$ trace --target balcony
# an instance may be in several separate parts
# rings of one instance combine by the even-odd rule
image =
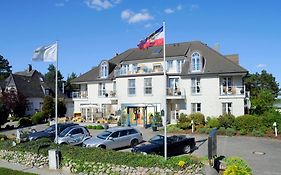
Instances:
[[[185,93],[184,89],[180,88],[167,88],[167,99],[184,99],[185,97]]]
[[[114,75],[117,76],[131,75],[146,74],[161,73],[163,72],[163,68],[161,64],[139,64],[135,67],[131,69],[133,70],[129,70],[128,67],[122,67],[114,70]]]
[[[112,91],[100,90],[98,94],[99,97],[108,98],[113,98],[113,99],[117,98],[117,96],[116,91]]]
[[[72,98],[75,99],[87,99],[88,97],[88,92],[86,91],[82,91],[78,92],[72,92]]]
[[[247,93],[245,91],[245,86],[232,86],[224,87],[226,86],[221,86],[220,89],[220,96],[241,96],[245,97]]]

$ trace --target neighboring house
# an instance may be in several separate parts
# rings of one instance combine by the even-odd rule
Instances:
[[[167,116],[170,123],[176,123],[180,113],[189,114],[195,112],[201,112],[206,116],[215,117],[226,113],[230,113],[236,116],[243,115],[246,107],[248,109],[249,98],[246,94],[243,79],[246,75],[249,72],[238,64],[238,55],[234,55],[224,56],[201,42],[197,41],[189,42],[170,44],[166,44],[166,54],[167,82],[164,82],[163,69],[163,46],[153,47],[144,50],[136,49],[130,49],[116,56],[109,60],[104,60],[97,66],[91,70],[73,80],[72,83],[80,85],[80,91],[73,93],[74,107],[75,115],[80,115],[89,120],[96,120],[97,116],[101,116],[106,117],[111,114],[121,113],[126,114],[128,118],[127,122],[131,124],[151,123],[151,116],[154,116],[156,112],[160,112],[163,108],[163,104],[167,102]],[[166,99],[164,99],[164,93],[166,93]]]
[[[33,115],[34,113],[42,110],[43,102],[44,98],[46,95],[55,96],[54,90],[48,86],[44,80],[43,75],[36,70],[32,70],[32,69],[31,65],[29,65],[27,70],[21,72],[17,72],[13,74],[9,74],[11,75],[6,79],[6,82],[5,91],[13,91],[21,93],[22,95],[26,97],[27,101],[26,115]],[[70,104],[66,104],[66,106],[71,106],[71,103],[73,105],[73,101],[66,98],[66,96],[59,91],[58,96],[60,99],[64,99]],[[72,113],[71,116],[73,113],[73,107],[72,108],[67,108],[68,113]]]

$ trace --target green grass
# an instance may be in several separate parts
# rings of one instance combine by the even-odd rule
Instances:
[[[1,166],[0,170],[0,174],[3,175],[37,175],[33,173],[22,172],[22,171],[13,170],[5,168],[2,168]]]

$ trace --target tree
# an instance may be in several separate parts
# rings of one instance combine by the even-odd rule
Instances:
[[[4,92],[2,95],[3,101],[5,104],[10,114],[14,117],[18,119],[25,116],[26,106],[27,108],[27,102],[25,96],[18,92]]]
[[[48,68],[48,72],[45,75],[45,80],[48,85],[50,85],[53,90],[55,89],[55,84],[56,70],[55,66],[52,64],[50,64]],[[58,88],[61,89],[62,89],[62,82],[63,78],[64,78],[59,70],[58,71]]]
[[[0,81],[2,81],[6,79],[12,71],[11,70],[12,66],[9,65],[9,61],[6,59],[1,55],[0,56]]]
[[[267,73],[266,70],[262,70],[260,74],[259,73],[251,74],[246,78],[245,79],[245,83],[248,91],[249,89],[251,93],[250,99],[251,97],[252,106],[251,113],[260,115],[261,114],[272,108],[276,98],[277,97],[280,90],[279,88],[279,84],[276,82],[275,77],[271,74]]]
[[[53,98],[54,97],[49,96],[45,96],[44,99],[42,109],[42,111],[46,117],[47,118],[54,118],[55,116],[55,104]]]
[[[67,78],[65,86],[65,92],[69,98],[70,96],[71,98],[71,94],[75,89],[76,88],[75,85],[72,85],[71,82],[73,79],[77,78],[77,76],[73,71]]]
[[[6,106],[4,102],[3,101],[2,96],[0,99],[0,127],[1,129],[1,125],[5,124],[7,121],[7,119],[9,115],[9,111]]]
[[[58,117],[61,117],[65,115],[66,113],[66,109],[67,111],[64,101],[60,100],[58,100]]]

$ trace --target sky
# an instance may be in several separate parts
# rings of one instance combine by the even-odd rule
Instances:
[[[32,62],[31,58],[34,50],[40,46],[53,43],[58,40],[59,46],[59,68],[65,78],[73,72],[77,74],[85,73],[105,59],[110,59],[117,53],[123,52],[130,48],[136,48],[139,41],[161,26],[164,20],[166,24],[166,43],[173,43],[199,40],[212,47],[219,42],[221,54],[239,54],[241,66],[245,68],[251,73],[259,72],[264,69],[275,76],[280,85],[281,82],[281,1],[273,0],[209,0],[132,0],[24,0],[0,0],[0,53],[11,63],[13,72],[21,71],[27,68],[27,64],[32,64],[33,68],[45,74],[50,63],[40,62]]]

